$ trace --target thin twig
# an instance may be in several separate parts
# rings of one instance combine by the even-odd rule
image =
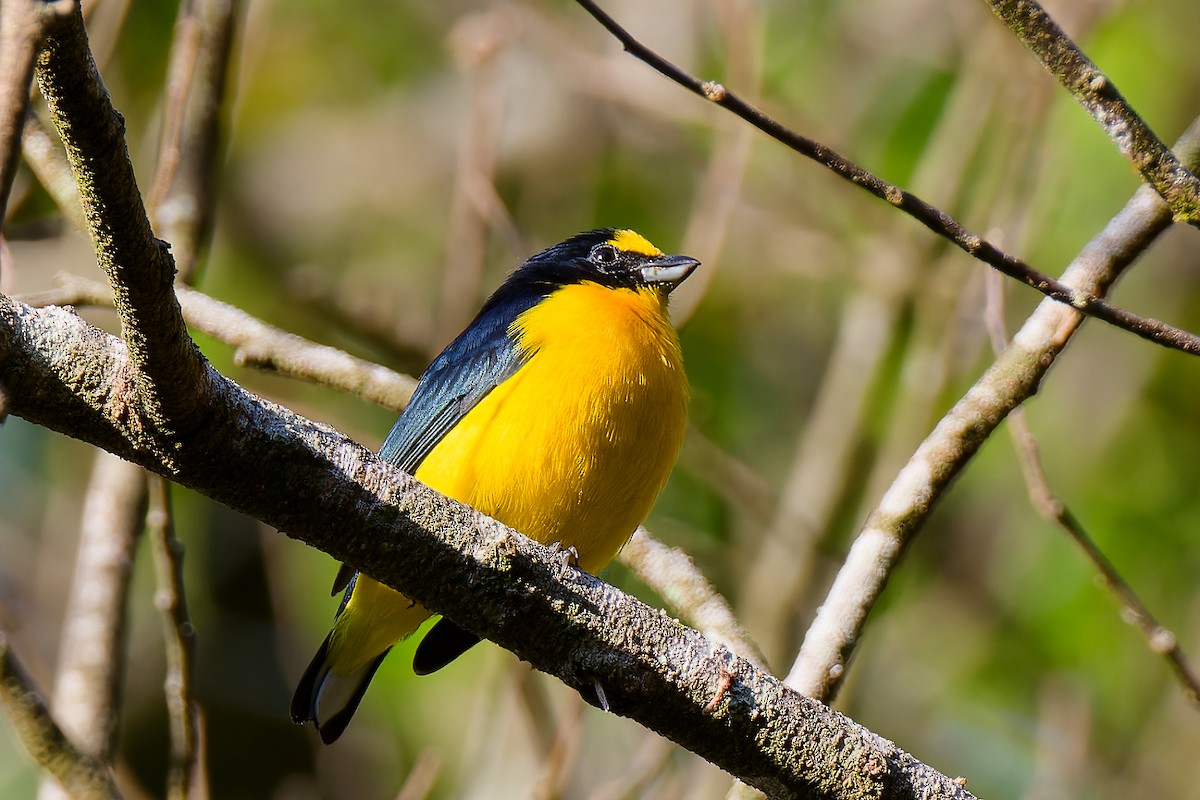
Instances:
[[[1079,520],[1053,491],[1046,476],[1037,441],[1029,425],[1023,409],[1017,409],[1009,416],[1009,428],[1032,506],[1044,518],[1060,527],[1073,540],[1100,575],[1102,583],[1122,608],[1124,619],[1138,628],[1151,651],[1165,658],[1187,697],[1193,704],[1200,706],[1200,678],[1190,664],[1173,632],[1161,625],[1149,609],[1112,563],[1100,549]],[[999,352],[1006,346],[1008,338],[1004,319],[1002,287],[993,282],[988,283],[987,323],[993,346]]]
[[[121,797],[110,772],[104,764],[80,751],[55,722],[39,693],[19,663],[4,632],[0,630],[0,701],[20,740],[33,759],[57,779],[72,798],[79,800],[117,800]]]
[[[1192,667],[1172,631],[1161,625],[1149,609],[1096,544],[1078,519],[1048,485],[1038,454],[1037,443],[1023,414],[1010,419],[1010,424],[1032,503],[1037,511],[1046,519],[1057,524],[1072,538],[1099,573],[1103,584],[1114,596],[1122,607],[1124,620],[1138,627],[1151,651],[1165,658],[1189,700],[1200,708],[1200,677]]]
[[[348,354],[335,348],[315,343],[265,323],[242,310],[184,286],[176,286],[176,294],[188,325],[236,348],[234,361],[241,366],[275,371],[281,374],[330,386],[386,408],[398,411],[403,409],[415,388],[416,381],[412,378]],[[111,295],[106,285],[70,274],[56,276],[59,288],[20,297],[21,301],[36,307],[51,305],[83,305],[112,306]]]
[[[218,160],[222,142],[219,133],[236,17],[240,7],[239,0],[191,0],[181,3],[173,37],[166,91],[163,130],[156,173],[147,204],[153,224],[159,235],[171,243],[180,281],[190,283],[211,233]]]
[[[118,725],[129,584],[136,546],[141,534],[146,492],[146,471],[103,451],[97,451],[81,517],[80,538],[61,639],[53,705],[58,721],[75,744],[100,763],[110,763]],[[44,781],[38,795],[41,800],[67,796],[53,781]]]
[[[21,151],[20,141],[28,109],[37,51],[43,38],[52,26],[59,23],[72,8],[72,3],[67,0],[48,2],[41,0],[6,0],[0,7],[0,225],[6,217],[7,205]]]
[[[1087,57],[1035,0],[985,0],[991,9],[1092,116],[1147,183],[1155,188],[1171,208],[1176,221],[1200,226],[1200,181],[1158,137],[1128,103],[1111,80]]]
[[[171,748],[167,797],[176,800],[204,797],[197,789],[203,785],[199,757],[199,734],[198,711],[192,693],[195,655],[195,630],[189,616],[183,581],[183,547],[174,534],[169,483],[162,477],[150,476],[150,503],[146,519],[146,527],[153,546],[156,579],[155,606],[162,612],[167,658],[167,671],[164,685],[170,726]]]
[[[1060,305],[1044,302],[1031,315],[1002,354],[924,440],[884,494],[855,541],[837,577],[808,632],[786,683],[809,696],[831,701],[841,684],[845,669],[867,619],[902,554],[956,476],[1000,422],[1035,391],[1051,365],[1081,324],[1083,317]],[[1087,291],[1104,291],[1171,223],[1170,209],[1151,187],[1143,186],[1116,217],[1089,243],[1064,273],[1064,281]],[[1194,155],[1200,136],[1200,118],[1190,126],[1176,149]]]
[[[1200,355],[1200,336],[1148,317],[1143,317],[1108,303],[1098,295],[1073,288],[1040,272],[1025,262],[1005,253],[988,241],[964,227],[947,213],[860,167],[826,146],[799,134],[768,116],[718,83],[701,81],[668,61],[641,43],[590,0],[576,0],[622,43],[626,51],[685,88],[733,113],[779,142],[826,167],[835,173],[908,214],[932,231],[950,241],[970,255],[1010,277],[1020,281],[1056,301],[1155,343],[1194,355]]]
[[[665,601],[667,605],[693,626],[715,640],[723,642],[734,652],[761,668],[766,669],[766,659],[759,648],[741,624],[725,599],[709,582],[687,554],[678,549],[666,546],[640,526],[618,556],[620,561],[632,570]]]

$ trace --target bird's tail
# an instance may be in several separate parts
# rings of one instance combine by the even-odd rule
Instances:
[[[291,719],[298,724],[313,722],[323,742],[329,744],[335,741],[343,732],[353,716],[373,676],[390,649],[386,650],[351,674],[338,676],[332,672],[332,664],[329,654],[332,631],[323,642],[298,683],[291,704]]]
[[[372,678],[393,644],[410,635],[430,615],[428,611],[410,599],[362,574],[354,573],[346,584],[346,591],[333,628],[322,644],[300,680],[292,700],[291,717],[297,723],[314,722],[323,742],[329,744],[340,736],[355,712]]]

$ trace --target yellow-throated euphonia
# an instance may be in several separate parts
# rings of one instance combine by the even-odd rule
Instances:
[[[667,315],[667,295],[699,265],[690,257],[665,254],[633,230],[604,229],[579,234],[528,259],[494,293],[471,324],[432,362],[380,450],[380,455],[429,486],[540,541],[575,548],[580,568],[595,573],[614,557],[648,513],[668,477],[684,437],[688,393],[678,339]],[[412,633],[431,612],[367,576],[344,567],[333,589],[345,592],[332,629],[299,682],[290,710],[294,722],[314,721],[324,743],[335,741],[345,729],[375,672],[393,644]],[[479,640],[443,617],[425,636],[414,656],[414,670],[422,675],[444,666]]]

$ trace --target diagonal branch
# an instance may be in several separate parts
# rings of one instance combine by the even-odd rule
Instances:
[[[275,371],[280,374],[325,385],[360,397],[379,406],[397,411],[405,407],[416,386],[416,379],[326,345],[319,344],[266,323],[242,310],[189,287],[177,285],[176,292],[186,324],[191,327],[235,348],[234,359],[239,366]],[[73,306],[112,306],[112,297],[106,285],[64,272],[56,277],[57,288],[15,298],[35,308],[50,305]]]
[[[632,718],[777,798],[882,797],[971,797],[963,787],[836,712],[793,691],[725,648],[588,574],[563,567],[559,554],[425,487],[338,433],[254,396],[212,371],[198,426],[172,439],[189,457],[168,468],[136,432],[153,423],[143,408],[128,402],[127,381],[136,368],[125,345],[62,308],[32,309],[0,296],[0,380],[9,398],[9,412],[104,448],[282,530],[383,581],[556,676],[590,699],[601,684],[613,712]]]
[[[103,763],[80,751],[55,722],[40,695],[18,662],[4,633],[0,630],[0,706],[5,709],[21,741],[32,757],[58,780],[71,797],[81,800],[119,800],[120,796],[109,770]]]
[[[1171,208],[1176,221],[1200,225],[1200,181],[1157,136],[1129,104],[1109,78],[1096,67],[1035,0],[986,0],[991,9],[1093,117],[1146,182],[1160,194]]]
[[[79,9],[47,37],[37,62],[36,77],[63,143],[76,181],[99,264],[109,278],[132,363],[136,366],[136,388],[156,431],[169,432],[172,426],[193,426],[199,389],[206,377],[205,362],[189,338],[172,287],[175,269],[167,244],[153,237],[124,141],[124,120],[114,109],[90,53]],[[170,465],[177,458],[163,441],[155,444],[161,461]]]
[[[934,232],[1005,275],[1020,281],[1056,301],[1155,343],[1195,355],[1200,355],[1200,336],[1151,318],[1142,317],[1106,302],[1099,295],[1076,288],[1042,273],[1027,263],[1008,254],[962,225],[947,213],[916,196],[860,167],[828,147],[795,132],[765,114],[718,83],[701,81],[665,59],[638,41],[591,0],[576,0],[621,42],[627,52],[646,63],[673,81],[736,115],[777,141],[830,169],[836,174],[905,212]]]
[[[1030,426],[1024,408],[1017,408],[1009,416],[1009,428],[1032,506],[1043,518],[1057,525],[1074,541],[1098,573],[1104,586],[1121,606],[1123,619],[1137,627],[1152,652],[1164,656],[1188,700],[1200,708],[1200,677],[1192,667],[1173,632],[1162,625],[1088,533],[1082,523],[1051,487],[1044,468],[1037,440]],[[989,282],[987,289],[988,297],[987,325],[994,350],[1002,351],[1008,339],[1003,310],[1003,293],[998,283]]]
[[[1008,414],[1037,391],[1043,377],[1084,320],[1082,316],[1058,304],[1042,302],[988,370],[939,422],[894,480],[860,532],[808,632],[787,683],[809,696],[828,700],[835,696],[845,674],[845,668],[869,615],[904,551],[956,476]],[[1104,230],[1089,243],[1064,273],[1063,281],[1088,293],[1103,292],[1171,223],[1171,210],[1150,186],[1143,186]],[[1195,153],[1200,136],[1200,119],[1196,120],[1180,142],[1180,149]]]

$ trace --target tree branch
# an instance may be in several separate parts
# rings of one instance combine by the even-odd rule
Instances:
[[[235,348],[234,360],[240,366],[276,371],[280,374],[325,385],[354,395],[385,408],[401,411],[415,390],[416,380],[411,377],[270,325],[240,309],[194,289],[177,285],[176,294],[187,325]],[[55,278],[59,288],[15,298],[34,307],[53,305],[74,305],[112,306],[112,297],[106,285],[64,272]]]
[[[1164,657],[1189,701],[1200,709],[1200,679],[1181,648],[1174,633],[1162,625],[1088,533],[1082,523],[1050,486],[1040,454],[1038,443],[1023,408],[1017,408],[1009,416],[1009,430],[1025,482],[1030,502],[1036,512],[1048,521],[1054,523],[1073,540],[1099,575],[1102,583],[1121,607],[1123,619],[1137,627],[1151,651]],[[1003,311],[1003,292],[997,284],[989,282],[987,289],[988,294],[987,325],[994,350],[1002,351],[1008,338]]]
[[[1096,67],[1035,0],[985,0],[991,9],[1092,116],[1145,181],[1159,193],[1171,208],[1176,221],[1200,225],[1200,181],[1158,137],[1128,103],[1111,80]]]
[[[788,684],[807,695],[828,701],[835,696],[844,676],[845,668],[868,616],[902,554],[956,476],[1009,412],[1033,395],[1051,365],[1083,321],[1083,316],[1061,305],[1043,301],[977,383],[955,404],[918,448],[868,518],[810,628],[788,678]],[[1143,186],[1104,230],[1091,241],[1064,272],[1063,281],[1085,293],[1103,293],[1171,222],[1171,210],[1150,186]],[[1200,118],[1186,132],[1177,147],[1195,159],[1200,132]]]
[[[122,343],[61,308],[33,309],[0,297],[0,382],[8,396],[11,413],[102,447],[280,529],[381,580],[563,680],[589,699],[601,684],[613,712],[630,717],[776,797],[971,797],[961,786],[839,714],[796,693],[730,651],[584,572],[563,568],[559,554],[419,484],[350,440],[251,394],[211,370],[205,383],[211,390],[199,399],[203,424],[170,435],[172,450],[187,456],[165,466],[140,432],[154,423],[143,407],[128,401],[133,362]]]
[[[60,724],[77,746],[100,763],[109,763],[116,737],[125,640],[126,604],[135,548],[141,534],[146,480],[145,471],[105,452],[96,457],[82,513],[79,545],[60,647],[53,706]],[[44,785],[40,797],[63,796],[52,786]]]
[[[19,664],[4,633],[0,630],[0,700],[21,741],[32,757],[58,780],[70,796],[79,800],[120,800],[120,795],[107,766],[77,749],[54,721],[41,697]]]
[[[1040,272],[1025,262],[1010,255],[963,226],[947,213],[914,195],[860,167],[828,147],[795,132],[765,114],[718,83],[701,81],[665,59],[638,41],[591,0],[576,0],[621,42],[626,51],[680,85],[738,116],[769,136],[908,214],[935,233],[945,238],[978,260],[1042,293],[1049,298],[1155,343],[1194,355],[1200,355],[1200,336],[1151,318],[1142,317],[1108,303],[1099,296],[1068,285]]]
[[[179,306],[172,291],[175,269],[166,243],[155,238],[149,224],[124,141],[124,120],[114,109],[88,48],[80,11],[77,7],[69,20],[53,29],[38,57],[36,74],[74,173],[99,264],[109,278],[135,374],[138,395],[154,424],[146,430],[170,432],[170,426],[192,426],[206,371],[202,356],[188,337]],[[163,443],[158,446],[160,461],[169,465],[175,459]]]

